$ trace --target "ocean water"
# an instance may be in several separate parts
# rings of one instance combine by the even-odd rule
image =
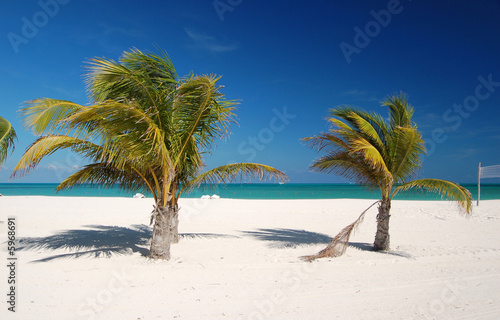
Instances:
[[[245,199],[339,199],[343,198],[354,199],[380,199],[380,191],[369,191],[358,185],[352,184],[290,184],[238,184],[218,185],[213,187],[203,186],[188,193],[183,194],[183,198],[199,198],[203,195],[218,195],[222,198]],[[132,197],[136,192],[123,191],[117,186],[109,188],[85,185],[78,186],[71,189],[58,192],[55,191],[57,184],[0,183],[0,194],[7,196],[19,196],[30,195],[53,196],[100,197]],[[411,191],[396,195],[395,199],[406,200],[437,200],[441,199],[440,195],[418,191]],[[481,200],[500,199],[500,184],[481,184]],[[464,184],[463,186],[469,189],[474,199],[477,199],[477,184]],[[147,192],[143,192],[147,196],[151,196]]]

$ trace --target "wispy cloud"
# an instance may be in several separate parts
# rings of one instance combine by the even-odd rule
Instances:
[[[346,96],[350,98],[352,97],[359,100],[359,101],[363,101],[370,102],[375,101],[379,102],[381,99],[374,96],[372,93],[365,91],[354,89],[353,90],[349,90],[341,93],[342,96]]]
[[[62,165],[58,163],[52,163],[44,167],[46,169],[54,171],[70,172],[74,172],[80,169],[82,167],[78,165],[68,166]]]
[[[470,148],[462,150],[459,153],[458,152],[454,158],[459,159],[463,159],[472,158],[479,154],[480,152],[480,150],[476,148]]]
[[[350,90],[345,92],[341,93],[344,95],[366,95],[367,93],[366,91],[354,90]]]
[[[226,43],[212,36],[204,34],[199,33],[188,28],[184,28],[185,31],[189,38],[193,40],[195,44],[194,47],[214,53],[221,53],[233,51],[238,49],[238,44],[233,42],[234,43]]]

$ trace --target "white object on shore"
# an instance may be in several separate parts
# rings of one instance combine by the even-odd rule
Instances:
[[[218,195],[211,195],[213,196],[206,195],[202,195],[201,199],[220,199],[220,196]]]
[[[144,195],[140,193],[136,193],[133,197],[134,198],[146,198],[145,195]]]
[[[480,196],[480,186],[481,178],[496,178],[500,177],[500,165],[495,165],[483,167],[481,167],[481,162],[479,162],[478,177],[478,191],[477,202],[477,206],[479,206]]]

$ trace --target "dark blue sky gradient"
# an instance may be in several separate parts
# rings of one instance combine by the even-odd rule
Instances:
[[[476,182],[478,162],[488,165],[500,164],[500,1],[409,1],[250,1],[246,0],[190,1],[109,1],[43,0],[27,2],[7,1],[0,15],[2,28],[0,82],[2,90],[1,115],[13,123],[19,135],[16,150],[0,170],[0,182],[59,182],[85,162],[66,151],[59,152],[43,161],[37,170],[22,179],[8,180],[12,170],[24,151],[36,137],[22,127],[17,112],[22,102],[40,97],[67,99],[83,104],[89,103],[83,81],[84,61],[95,56],[117,59],[123,51],[133,47],[143,50],[155,50],[156,45],[169,53],[180,76],[193,72],[197,74],[219,74],[227,98],[242,101],[237,111],[239,125],[233,126],[230,138],[220,142],[212,155],[206,157],[208,168],[234,161],[250,161],[270,164],[288,173],[292,182],[346,182],[338,176],[312,173],[307,168],[317,155],[298,140],[329,129],[325,120],[329,108],[347,104],[388,115],[379,102],[390,94],[405,91],[415,109],[414,119],[428,144],[429,155],[425,157],[420,177],[433,177],[464,182]],[[356,52],[346,56],[341,47],[352,46]],[[36,32],[25,26],[27,21],[36,28]],[[500,182],[498,178],[483,182]]]

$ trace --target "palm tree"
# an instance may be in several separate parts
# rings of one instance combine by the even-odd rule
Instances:
[[[204,155],[212,151],[216,141],[228,135],[236,102],[224,99],[217,76],[189,76],[179,79],[168,55],[161,50],[159,54],[147,53],[134,49],[123,53],[118,62],[102,58],[90,59],[86,76],[87,86],[94,104],[86,106],[67,101],[43,98],[28,102],[21,110],[26,125],[41,137],[30,146],[15,168],[14,175],[26,174],[45,157],[60,149],[69,149],[89,159],[90,163],[64,180],[56,189],[60,190],[84,183],[112,186],[118,183],[121,188],[128,190],[148,190],[154,198],[155,204],[151,219],[154,224],[149,256],[156,259],[170,259],[170,242],[178,242],[178,201],[183,192],[200,184],[210,182],[218,183],[231,181],[244,175],[264,179],[274,178],[280,181],[287,179],[284,173],[266,165],[251,163],[232,164],[213,169],[201,174],[204,163]]]
[[[331,110],[331,116],[328,120],[332,126],[329,132],[302,139],[309,142],[310,146],[326,154],[314,161],[310,168],[315,171],[325,173],[334,173],[353,180],[370,189],[379,189],[381,193],[381,199],[379,203],[377,219],[377,230],[374,243],[374,250],[389,250],[390,246],[389,226],[391,202],[395,195],[400,192],[415,188],[439,193],[444,197],[458,202],[468,214],[471,210],[472,199],[468,190],[457,184],[449,181],[434,179],[422,179],[412,180],[421,166],[420,158],[425,152],[425,146],[416,124],[412,122],[414,110],[408,103],[407,97],[403,93],[386,98],[381,105],[389,108],[389,117],[388,121],[376,113],[370,113],[348,106],[344,106]],[[343,229],[325,250],[316,256],[305,257],[309,259],[326,256],[337,256],[343,254],[346,248],[350,234],[363,219],[365,211],[354,223]]]
[[[17,138],[16,133],[9,121],[0,116],[0,166],[6,159],[10,149],[14,150],[14,140]]]

